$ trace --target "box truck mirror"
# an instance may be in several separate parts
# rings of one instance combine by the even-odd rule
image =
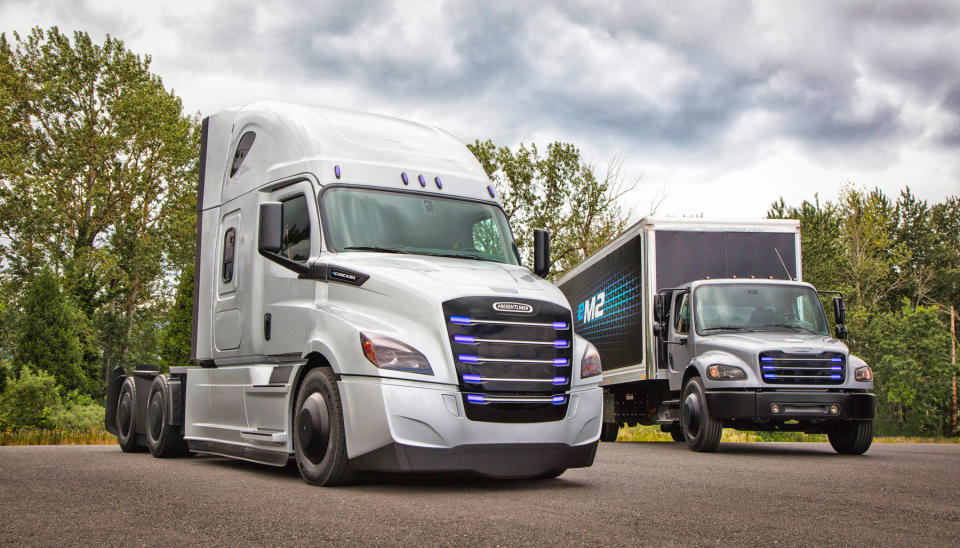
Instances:
[[[259,233],[259,250],[261,254],[278,254],[281,248],[282,226],[282,204],[278,202],[267,202],[260,204]]]
[[[544,277],[549,273],[550,267],[550,251],[549,247],[550,235],[548,231],[543,229],[534,229],[534,272],[537,276]]]
[[[833,301],[834,315],[836,324],[841,325],[845,324],[845,308],[842,296],[834,296]]]
[[[654,298],[654,318],[655,322],[663,322],[665,314],[664,306],[664,302],[665,302],[663,293],[657,293]]]
[[[835,337],[842,340],[847,338],[847,330],[844,324],[837,324],[835,327]]]

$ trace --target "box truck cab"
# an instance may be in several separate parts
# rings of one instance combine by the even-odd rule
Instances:
[[[620,425],[657,425],[696,451],[714,451],[719,445],[723,428],[759,431],[798,431],[827,434],[836,451],[847,454],[863,454],[871,444],[875,409],[872,370],[846,347],[845,311],[841,294],[820,291],[801,281],[800,224],[792,220],[733,221],[698,219],[645,218],[561,278],[559,284],[575,309],[575,329],[595,345],[604,361],[604,441],[615,441]],[[820,295],[832,297],[835,331],[831,333]]]
[[[595,349],[574,334],[571,311],[561,291],[542,279],[548,263],[548,234],[537,232],[537,276],[521,265],[509,226],[491,182],[467,148],[437,128],[383,116],[270,102],[222,112],[203,120],[195,276],[193,356],[199,367],[174,368],[169,376],[141,370],[128,379],[118,372],[111,384],[106,422],[127,450],[144,444],[159,456],[191,450],[281,466],[294,457],[306,482],[330,485],[348,482],[356,471],[465,471],[500,477],[557,476],[567,468],[591,465],[601,426],[601,377]]]

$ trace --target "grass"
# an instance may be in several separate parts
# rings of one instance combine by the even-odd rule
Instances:
[[[780,441],[803,442],[826,442],[828,437],[824,434],[805,434],[801,432],[748,432],[729,429],[724,429],[722,438],[722,442],[759,442]],[[661,432],[659,426],[621,427],[617,441],[624,441],[643,442],[658,441],[673,442],[670,433]],[[878,436],[874,438],[874,443],[960,443],[960,437],[916,437],[894,436]]]
[[[104,445],[117,443],[117,438],[108,432],[101,426],[90,427],[92,428],[58,429],[24,428],[0,430],[0,446],[43,445],[87,445],[91,444]]]

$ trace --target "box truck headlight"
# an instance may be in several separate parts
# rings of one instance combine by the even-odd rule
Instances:
[[[708,367],[707,370],[707,376],[713,380],[743,380],[747,378],[746,373],[741,368],[733,366],[715,364]]]
[[[863,366],[855,369],[855,379],[858,381],[869,381],[873,379],[873,374],[871,368],[868,366]]]
[[[423,354],[409,346],[395,339],[377,334],[368,334],[361,332],[360,337],[361,346],[364,356],[377,367],[383,369],[396,370],[433,375],[432,370],[426,358]]]
[[[583,379],[599,375],[602,373],[602,369],[601,360],[598,352],[592,344],[588,343],[581,362],[581,373],[580,377]]]

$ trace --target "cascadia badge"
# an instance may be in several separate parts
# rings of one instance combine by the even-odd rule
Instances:
[[[533,308],[530,304],[511,302],[497,302],[493,304],[493,309],[499,312],[533,314]]]

